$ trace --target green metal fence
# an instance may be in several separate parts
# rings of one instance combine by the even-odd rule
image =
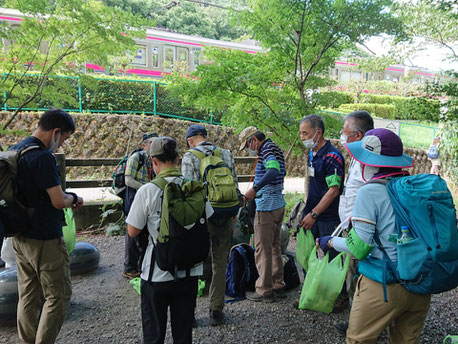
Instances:
[[[22,110],[31,111],[44,111],[54,107],[58,107],[70,112],[114,113],[123,114],[138,114],[155,115],[213,124],[221,124],[221,113],[196,109],[185,105],[175,98],[171,97],[165,88],[165,83],[153,80],[132,80],[101,78],[95,78],[95,82],[85,82],[77,77],[58,76],[50,78],[44,86],[42,96],[33,103],[33,107],[26,107]],[[21,103],[21,99],[12,97],[3,104],[3,111],[16,110]],[[59,92],[59,96],[50,97],[51,92]],[[30,74],[25,82],[32,81],[34,76]],[[4,98],[8,97],[5,91]],[[53,101],[49,99],[57,99]]]

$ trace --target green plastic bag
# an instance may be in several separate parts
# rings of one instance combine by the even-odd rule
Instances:
[[[67,225],[62,228],[64,240],[66,244],[69,255],[73,250],[75,246],[76,242],[76,230],[75,221],[72,209],[68,208],[65,208],[64,211],[66,224]]]
[[[132,279],[129,282],[133,287],[136,292],[140,295],[141,293],[141,279],[140,277],[136,277]]]
[[[201,297],[203,294],[206,283],[204,280],[200,280],[199,278],[198,283],[198,288],[197,297]]]
[[[445,344],[449,343],[454,344],[458,343],[458,335],[448,335],[448,336],[444,338],[443,344]],[[447,340],[450,339],[450,341]]]
[[[307,272],[308,268],[308,262],[309,258],[314,246],[315,246],[315,242],[312,234],[310,230],[306,230],[300,229],[297,235],[296,258],[296,259],[300,264]]]
[[[307,309],[327,313],[332,312],[334,304],[342,288],[348,268],[350,255],[346,253],[341,253],[330,262],[328,264],[329,256],[329,251],[322,260],[317,258],[315,246],[311,253],[308,264],[308,269],[301,293],[299,303],[299,309]],[[344,263],[342,265],[342,255],[346,256]]]

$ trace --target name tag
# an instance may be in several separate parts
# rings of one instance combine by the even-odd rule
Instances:
[[[309,165],[308,170],[309,177],[314,177],[315,175],[315,171],[314,167],[310,166]]]

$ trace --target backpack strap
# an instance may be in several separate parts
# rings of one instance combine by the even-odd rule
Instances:
[[[156,178],[152,180],[153,185],[154,184],[163,190],[165,190],[165,188],[168,183],[169,182],[165,179],[161,177],[156,177]]]

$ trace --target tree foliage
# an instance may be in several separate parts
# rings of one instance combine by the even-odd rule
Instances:
[[[362,42],[370,36],[382,33],[401,35],[402,29],[400,21],[392,15],[389,9],[392,4],[390,0],[371,1],[363,0],[324,0],[308,1],[286,0],[250,0],[251,9],[243,12],[239,15],[241,24],[248,30],[253,38],[260,42],[266,53],[250,54],[241,51],[210,49],[204,50],[209,63],[201,66],[188,78],[176,74],[169,79],[175,84],[171,88],[186,101],[190,101],[200,105],[226,110],[225,122],[240,128],[252,124],[273,132],[277,137],[278,141],[291,144],[296,138],[298,119],[316,110],[317,100],[314,94],[317,89],[331,83],[327,75],[329,69],[344,50],[358,42]]]
[[[34,107],[44,89],[47,99],[55,99],[58,105],[60,100],[67,100],[62,92],[66,84],[63,78],[52,80],[54,87],[48,87],[52,74],[71,75],[84,74],[86,61],[103,66],[110,66],[111,57],[125,55],[126,51],[135,49],[134,37],[144,37],[144,27],[150,23],[133,15],[114,8],[109,8],[94,0],[57,0],[53,1],[39,0],[10,0],[7,6],[18,10],[25,15],[18,26],[12,26],[3,22],[0,29],[2,56],[0,67],[3,73],[0,90],[4,95],[1,106],[12,97],[19,108],[3,129],[7,127],[19,111],[24,107]]]
[[[407,30],[411,36],[424,38],[429,43],[433,43],[434,45],[447,48],[449,53],[449,58],[454,60],[458,59],[458,53],[457,49],[458,39],[458,3],[454,0],[409,0],[398,5],[397,12],[403,19]]]
[[[221,40],[235,40],[247,33],[243,29],[236,25],[237,19],[236,12],[232,12],[230,8],[238,8],[246,3],[244,0],[219,2],[208,1],[220,7],[210,6],[204,6],[193,2],[161,0],[101,0],[108,6],[117,7],[142,16],[153,19],[158,27],[182,33]]]

